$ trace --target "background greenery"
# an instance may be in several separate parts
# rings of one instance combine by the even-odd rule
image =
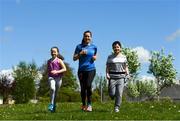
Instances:
[[[114,101],[110,101],[103,103],[97,102],[93,103],[93,112],[84,112],[80,110],[80,105],[82,105],[78,102],[74,102],[69,103],[65,102],[63,103],[61,102],[57,104],[57,112],[53,113],[48,112],[47,107],[48,103],[28,104],[4,105],[0,105],[0,119],[3,120],[179,120],[180,118],[180,103],[172,103],[171,101],[167,100],[162,100],[164,101],[143,102],[132,102],[134,103],[123,101],[123,102],[119,113],[115,113],[113,110]]]

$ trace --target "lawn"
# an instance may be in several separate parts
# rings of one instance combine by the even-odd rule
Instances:
[[[47,103],[27,104],[4,105],[0,105],[0,119],[3,120],[180,120],[180,103],[162,102],[140,102],[142,103],[136,102],[131,103],[129,102],[123,102],[119,113],[115,113],[113,110],[113,103],[115,103],[111,101],[111,102],[102,103],[98,102],[93,103],[93,112],[84,112],[80,110],[80,106],[81,104],[77,102],[73,103],[58,103],[57,106],[57,111],[54,113],[49,112],[47,109]]]

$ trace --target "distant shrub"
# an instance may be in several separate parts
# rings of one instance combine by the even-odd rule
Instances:
[[[95,102],[102,100],[101,99],[100,95],[99,95],[98,91],[93,91],[92,97],[92,101]]]
[[[74,89],[68,88],[61,88],[59,91],[59,95],[57,97],[57,102],[79,102],[80,100],[80,93],[76,91],[72,90]]]
[[[161,97],[160,100],[160,102],[167,103],[172,103],[174,101],[169,97]]]
[[[50,98],[48,97],[39,97],[38,100],[39,102],[46,103],[50,101]]]

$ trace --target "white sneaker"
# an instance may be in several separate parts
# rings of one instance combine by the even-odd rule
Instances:
[[[89,105],[86,110],[86,111],[91,112],[92,112],[92,107],[93,106]]]
[[[115,112],[119,112],[119,109],[117,108],[114,109]]]

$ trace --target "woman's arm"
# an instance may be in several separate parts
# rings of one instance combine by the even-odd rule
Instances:
[[[94,62],[97,58],[97,55],[95,55],[92,57],[92,58]]]
[[[73,59],[74,61],[78,60],[80,55],[78,54],[74,54]]]

